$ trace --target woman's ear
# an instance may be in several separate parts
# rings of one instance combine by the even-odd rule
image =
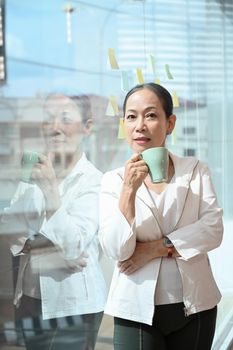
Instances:
[[[175,126],[176,122],[176,115],[173,114],[169,116],[168,120],[167,129],[167,133],[168,135],[171,134]]]
[[[91,133],[93,126],[93,118],[92,120],[91,118],[87,120],[83,128],[84,134],[84,135],[89,136]]]

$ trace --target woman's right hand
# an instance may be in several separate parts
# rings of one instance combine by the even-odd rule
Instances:
[[[132,159],[128,160],[125,166],[124,181],[123,187],[131,190],[136,193],[136,192],[143,182],[148,174],[148,167],[145,162],[142,158],[140,154],[135,154],[130,158]]]
[[[135,201],[136,193],[139,188],[146,177],[148,173],[148,168],[146,164],[139,154],[134,154],[128,162],[126,163],[124,176],[123,185],[119,201],[119,208],[122,213],[125,217],[129,224],[131,225],[134,219],[135,215]]]

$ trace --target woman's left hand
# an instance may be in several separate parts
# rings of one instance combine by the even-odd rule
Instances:
[[[149,262],[155,258],[160,256],[159,252],[157,256],[156,255],[156,249],[152,249],[157,245],[160,246],[161,242],[160,243],[161,239],[157,241],[147,242],[138,242],[136,243],[136,247],[132,256],[128,259],[124,261],[118,262],[118,266],[121,273],[123,273],[127,275],[129,275],[133,273],[144,266]]]

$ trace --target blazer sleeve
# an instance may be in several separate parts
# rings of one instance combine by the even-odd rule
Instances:
[[[40,205],[37,203],[41,203],[42,193],[39,191],[35,192],[35,185],[31,185],[20,182],[12,199],[9,207],[5,208],[1,216],[0,221],[0,232],[6,239],[10,247],[11,251],[13,255],[21,255],[25,244],[28,238],[33,238],[34,235],[38,233],[42,223],[43,219],[41,215]]]
[[[94,176],[85,176],[84,182],[78,182],[72,189],[72,195],[67,203],[62,203],[61,207],[49,218],[49,220],[44,222],[39,232],[52,242],[59,250],[62,256],[66,260],[71,260],[80,258],[83,253],[88,249],[93,240],[97,239],[98,225],[99,225],[98,214],[99,197],[101,177],[96,174],[90,174]]]
[[[100,222],[99,239],[103,250],[106,255],[111,258],[119,261],[123,261],[129,258],[134,252],[136,245],[136,230],[135,219],[131,226],[119,209],[119,197],[122,184],[122,179],[116,172],[108,172],[103,177],[101,186],[100,201]]]
[[[200,254],[205,254],[209,251],[213,250],[221,244],[223,235],[223,219],[222,221],[223,210],[218,205],[215,190],[212,181],[209,169],[206,165],[202,164],[199,167],[199,179],[200,184],[199,199],[199,208],[198,220],[194,221],[194,223],[191,217],[191,224],[180,227],[168,235],[175,247],[183,259],[188,260]],[[190,208],[186,207],[184,215],[188,215]]]

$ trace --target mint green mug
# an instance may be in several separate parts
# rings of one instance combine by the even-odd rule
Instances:
[[[146,163],[149,169],[149,174],[153,183],[157,183],[166,182],[168,179],[168,172],[169,156],[167,148],[163,147],[153,147],[155,148],[150,148],[142,152],[141,155],[143,159]]]
[[[22,170],[20,180],[24,182],[29,183],[30,181],[32,169],[35,164],[39,161],[38,153],[37,152],[29,151],[24,151],[21,163],[22,167]]]

